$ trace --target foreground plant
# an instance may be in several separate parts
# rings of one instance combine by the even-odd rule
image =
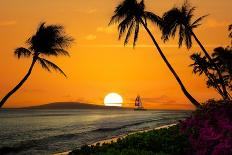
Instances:
[[[27,42],[28,48],[21,47],[16,49],[14,53],[18,58],[19,59],[23,57],[29,58],[30,57],[32,58],[32,62],[30,67],[27,73],[17,86],[12,89],[0,102],[0,109],[9,98],[11,96],[23,85],[30,75],[36,62],[40,64],[44,69],[50,72],[51,70],[52,69],[59,72],[60,73],[66,77],[66,75],[57,65],[50,61],[44,58],[46,56],[55,56],[57,57],[61,55],[68,56],[69,56],[69,54],[66,50],[71,44],[74,40],[69,36],[65,34],[63,26],[57,25],[51,25],[45,26],[45,23],[41,23],[38,28],[37,33],[27,40]]]
[[[194,113],[191,117],[180,123],[182,133],[187,134],[192,147],[192,154],[201,155],[211,154],[212,155],[227,155],[232,154],[232,101],[218,101],[210,100]]]
[[[78,149],[74,150],[68,154],[71,155],[186,155],[189,151],[190,153],[191,148],[190,144],[186,135],[182,134],[179,130],[179,126],[177,125],[171,127],[167,129],[162,129],[150,131],[142,133],[138,133],[130,135],[122,139],[118,139],[118,141],[107,144],[106,143],[102,145],[99,144],[90,146],[86,145],[85,145]]]
[[[215,69],[219,77],[218,88],[220,88],[223,93],[223,98],[225,99],[229,99],[229,97],[223,78],[222,74],[219,67],[214,62],[212,58],[194,32],[194,29],[201,25],[201,21],[207,16],[202,16],[193,21],[194,14],[193,14],[196,8],[195,7],[191,7],[187,0],[186,0],[184,4],[179,8],[175,7],[163,14],[163,23],[161,28],[162,30],[163,35],[162,37],[164,41],[168,41],[170,37],[175,37],[177,32],[178,36],[179,34],[179,39],[178,43],[180,48],[182,46],[184,41],[184,43],[189,50],[192,46],[192,37],[195,40],[202,50],[205,56],[211,64]]]
[[[141,24],[143,26],[149,35],[158,51],[160,55],[169,69],[172,73],[180,86],[184,94],[189,100],[192,104],[198,107],[200,106],[199,102],[194,98],[191,95],[186,89],[180,78],[171,65],[165,56],[155,38],[149,29],[146,21],[150,21],[158,25],[161,25],[161,18],[153,13],[148,11],[145,11],[145,7],[144,2],[143,0],[142,1],[138,3],[137,0],[124,0],[122,3],[117,6],[111,19],[110,24],[118,24],[119,36],[120,40],[125,33],[126,35],[124,43],[125,46],[128,42],[130,37],[134,32],[134,38],[133,45],[135,48],[138,38],[138,37],[139,32]]]

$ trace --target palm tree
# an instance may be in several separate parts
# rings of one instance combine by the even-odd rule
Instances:
[[[176,34],[179,29],[178,35],[179,33],[179,41],[178,43],[180,48],[183,44],[183,40],[189,50],[192,46],[192,37],[193,37],[200,47],[209,61],[213,64],[219,76],[220,82],[224,96],[224,99],[228,99],[228,94],[220,71],[218,67],[213,61],[211,57],[195,34],[193,30],[202,24],[199,23],[207,16],[202,16],[194,21],[192,21],[194,16],[194,12],[196,8],[190,6],[187,0],[186,0],[182,7],[180,8],[175,7],[165,13],[164,13],[163,17],[162,32],[163,34],[162,39],[165,41],[169,40],[170,36],[175,37]]]
[[[48,60],[43,57],[48,56],[61,56],[59,55],[69,56],[69,53],[65,49],[69,47],[73,41],[71,37],[66,35],[62,26],[58,25],[51,25],[45,26],[45,23],[41,23],[38,28],[37,33],[27,40],[27,42],[28,48],[21,47],[16,49],[14,53],[18,58],[19,59],[23,57],[27,57],[26,58],[30,57],[32,58],[32,62],[30,67],[27,73],[17,86],[12,89],[0,102],[0,109],[12,94],[13,95],[24,83],[27,80],[31,73],[35,64],[37,62],[46,70],[50,72],[52,68],[53,69],[64,75],[66,78],[66,74],[55,64]]]
[[[125,46],[128,42],[130,37],[134,32],[133,46],[135,47],[137,42],[140,28],[141,24],[143,26],[151,38],[157,49],[162,58],[176,79],[185,95],[191,102],[193,104],[197,107],[201,105],[196,101],[188,92],[183,84],[181,80],[166,58],[156,40],[149,29],[147,24],[147,20],[148,20],[158,25],[162,24],[161,23],[161,18],[153,13],[145,10],[144,0],[140,1],[142,2],[137,2],[137,0],[123,0],[116,8],[114,12],[114,14],[111,18],[109,25],[114,24],[118,24],[119,38],[120,39],[125,33],[126,35],[124,43]]]
[[[227,87],[231,92],[232,88],[232,57],[232,47],[230,46],[225,47],[227,48],[221,47],[219,47],[215,48],[213,54],[212,52],[212,56],[215,62],[220,69],[223,75],[225,83]],[[228,93],[229,96],[232,100],[230,93]]]
[[[203,72],[208,79],[207,82],[207,86],[210,87],[211,87],[215,88],[218,93],[223,97],[224,97],[219,85],[218,84],[218,78],[216,77],[214,72],[211,71],[214,69],[211,64],[211,63],[208,62],[206,57],[204,55],[202,58],[201,53],[195,53],[190,56],[190,58],[195,62],[189,66],[192,67],[193,67],[193,73],[195,74],[199,74],[200,77],[203,74]]]

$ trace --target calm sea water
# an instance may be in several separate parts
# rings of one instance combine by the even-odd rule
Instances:
[[[135,131],[152,128],[171,123],[174,123],[188,116],[192,112],[188,111],[144,111],[122,110],[4,110],[0,112],[0,150],[7,149],[15,151],[13,154],[51,154],[74,149],[84,144],[90,144],[99,140],[111,138],[115,136]]]

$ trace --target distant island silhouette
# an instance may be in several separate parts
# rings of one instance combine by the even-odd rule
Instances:
[[[73,102],[53,102],[55,103],[50,103],[42,105],[37,106],[33,106],[20,108],[21,109],[129,109],[131,108],[119,107],[113,107],[101,105],[96,105],[87,103]]]

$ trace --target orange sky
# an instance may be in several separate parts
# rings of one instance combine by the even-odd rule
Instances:
[[[47,58],[52,60],[62,68],[68,76],[67,79],[56,73],[49,73],[45,71],[38,65],[34,68],[32,75],[19,91],[14,94],[3,107],[18,107],[36,105],[52,102],[61,101],[75,101],[102,104],[104,96],[108,93],[115,92],[121,94],[124,100],[124,106],[132,106],[137,93],[141,95],[146,107],[164,109],[191,109],[193,108],[189,102],[182,93],[179,86],[154,47],[148,35],[142,29],[139,38],[138,46],[134,50],[131,46],[123,48],[123,42],[117,40],[117,29],[114,27],[106,27],[115,7],[122,0],[90,0],[86,1],[78,0],[42,0],[38,1],[30,0],[1,0],[0,11],[0,97],[2,97],[19,82],[28,70],[31,60],[27,59],[18,60],[13,56],[13,52],[16,47],[24,46],[25,40],[35,33],[38,23],[45,21],[49,24],[61,24],[65,26],[67,32],[75,38],[75,42],[70,50],[71,57]],[[227,27],[232,21],[231,11],[232,5],[232,0],[222,0],[218,1],[206,0],[202,1],[196,0],[192,0],[191,3],[197,7],[196,15],[211,14],[196,31],[196,34],[209,51],[217,46],[229,44]],[[200,101],[204,101],[210,98],[219,98],[214,90],[206,88],[204,78],[200,78],[192,74],[192,70],[187,66],[191,63],[189,56],[192,52],[199,51],[198,46],[194,43],[194,47],[189,52],[184,48],[178,49],[176,45],[176,41],[171,41],[164,45],[160,38],[161,34],[159,30],[151,28],[168,59],[176,70],[191,94]],[[165,0],[161,1],[149,0],[145,0],[148,10],[152,11],[159,15],[173,6],[181,4],[183,0]]]

